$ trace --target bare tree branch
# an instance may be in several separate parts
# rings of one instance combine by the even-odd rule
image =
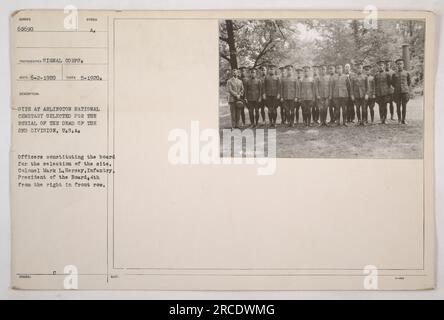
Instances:
[[[270,38],[262,49],[261,51],[256,58],[254,63],[254,67],[256,67],[258,62],[260,59],[268,50],[267,50],[270,45],[272,44],[273,40],[273,39],[271,36]],[[271,46],[270,50],[272,48]]]

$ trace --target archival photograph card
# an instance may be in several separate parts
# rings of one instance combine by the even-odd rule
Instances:
[[[417,11],[122,11],[82,10],[68,7],[63,10],[21,10],[11,14],[12,136],[10,156],[12,240],[12,289],[279,290],[422,290],[435,288],[434,160],[435,14]]]

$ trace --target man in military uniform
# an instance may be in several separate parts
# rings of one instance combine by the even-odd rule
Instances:
[[[335,121],[335,116],[333,100],[330,97],[329,101],[329,105],[328,106],[330,119],[329,124],[333,124]],[[333,65],[329,65],[328,70],[328,71],[330,79],[331,81],[335,75],[335,66]]]
[[[320,123],[319,119],[320,115],[320,109],[318,103],[317,97],[315,97],[315,100],[313,110],[313,122],[318,123]],[[320,66],[315,65],[315,66],[312,67],[313,75],[313,79],[316,85],[317,82],[316,80],[317,80],[319,76],[319,72]]]
[[[244,89],[246,84],[246,83],[248,80],[249,79],[248,68],[247,68],[243,66],[239,68],[239,69],[241,73],[240,79],[243,83]],[[242,122],[245,127],[245,120],[246,122],[245,115],[245,110],[243,107],[240,114],[242,121]],[[246,96],[241,97],[244,99],[245,97]]]
[[[340,114],[342,109],[343,126],[347,126],[347,106],[350,95],[351,87],[350,83],[350,79],[347,75],[343,74],[343,69],[342,65],[337,65],[336,70],[336,74],[333,78],[331,84],[331,95],[333,100],[335,111],[335,118],[339,127],[340,123]]]
[[[233,68],[232,72],[232,76],[227,82],[227,87],[229,95],[228,100],[230,108],[232,129],[235,128],[239,128],[239,120],[241,111],[244,107],[243,100],[242,102],[242,97],[244,93],[244,89],[242,81],[239,79],[240,75],[239,70]]]
[[[327,124],[326,119],[327,121],[327,114],[328,110],[329,102],[331,98],[331,79],[327,72],[327,66],[320,66],[320,72],[318,76],[315,80],[316,98],[317,105],[319,109],[320,119],[320,126],[326,126]]]
[[[285,109],[282,103],[281,98],[278,102],[278,107],[280,111],[281,123],[282,125],[285,124],[286,120],[286,114]],[[285,67],[282,66],[278,68],[277,74],[280,80],[287,76],[286,75],[287,71]]]
[[[259,105],[262,100],[262,82],[257,76],[257,71],[254,67],[250,71],[250,77],[247,81],[244,88],[245,90],[245,97],[247,104],[251,126],[253,129],[258,125],[259,115]]]
[[[404,70],[404,59],[397,59],[396,62],[397,67],[397,71],[392,75],[392,82],[394,89],[394,97],[396,104],[397,108],[398,122],[402,124],[406,124],[405,120],[406,116],[406,110],[407,104],[409,100],[411,80],[411,76],[408,72]]]
[[[287,120],[290,127],[293,127],[294,123],[294,115],[295,103],[297,102],[298,92],[298,83],[296,79],[293,75],[293,66],[287,64],[285,75],[281,80],[281,104],[284,108],[285,112],[285,117]]]
[[[347,101],[347,122],[350,123],[354,122],[355,116],[356,115],[355,112],[354,102],[351,98],[351,95]],[[350,64],[345,64],[344,67],[344,74],[348,77],[350,84],[354,75],[351,71],[351,67]],[[359,113],[358,112],[358,122],[360,117]]]
[[[367,76],[363,72],[363,63],[356,63],[355,67],[356,69],[356,73],[351,79],[351,99],[354,103],[356,105],[358,117],[358,125],[364,125],[363,119],[360,115],[364,113],[367,113],[366,109],[366,105],[368,98],[368,89]]]
[[[259,102],[260,113],[262,120],[263,124],[266,125],[265,105],[265,100],[263,99],[262,98],[260,104]],[[267,70],[266,66],[261,66],[260,71],[259,77],[258,77],[261,81],[262,87],[264,82],[266,75],[267,77]]]
[[[375,92],[376,100],[379,106],[379,113],[381,121],[381,124],[386,124],[387,112],[387,105],[389,102],[389,97],[391,93],[390,89],[390,85],[391,81],[390,76],[385,70],[385,61],[381,60],[382,61],[378,61],[378,72],[374,75],[375,85]]]
[[[391,85],[390,88],[390,93],[388,97],[389,108],[390,114],[390,120],[394,120],[394,89]],[[392,68],[391,61],[389,60],[386,61],[386,68],[385,70],[389,75],[391,79],[395,71]],[[398,123],[400,120],[400,118],[398,118]]]
[[[301,68],[297,68],[296,71],[296,80],[298,84],[299,91],[298,94],[299,94],[297,102],[295,104],[295,121],[297,125],[299,122],[299,110],[301,109],[303,114],[302,105],[300,99],[300,85],[303,75],[303,69]]]
[[[276,74],[274,65],[270,65],[268,74],[265,78],[263,85],[263,98],[268,109],[268,113],[270,122],[270,128],[276,128],[277,110],[278,100],[280,100],[280,80]]]
[[[373,66],[369,65],[364,66],[364,67],[367,78],[367,94],[368,98],[366,102],[366,105],[365,112],[361,115],[365,123],[368,123],[368,109],[367,111],[368,108],[370,113],[371,119],[371,123],[375,122],[374,121],[374,117],[375,95],[375,84],[374,77],[371,72]]]
[[[311,126],[311,117],[314,106],[315,98],[316,94],[315,93],[315,84],[313,79],[310,75],[310,66],[303,66],[304,75],[300,82],[300,98],[302,106],[303,121],[306,126]]]

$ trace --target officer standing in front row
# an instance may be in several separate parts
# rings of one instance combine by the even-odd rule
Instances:
[[[320,118],[320,126],[326,126],[327,124],[326,119],[327,121],[327,114],[328,108],[330,104],[331,94],[331,77],[327,73],[327,66],[319,66],[319,76],[315,79],[316,97],[317,107],[319,108]]]
[[[228,100],[230,108],[231,118],[231,125],[232,129],[239,128],[239,120],[241,111],[244,107],[244,103],[243,103],[242,99],[244,92],[243,83],[239,78],[240,74],[238,69],[232,69],[232,76],[227,82],[227,87],[229,95]]]
[[[277,109],[278,107],[280,110],[281,123],[282,125],[286,123],[286,115],[283,104],[282,103],[280,98],[278,101]],[[285,67],[282,66],[277,69],[277,74],[281,82],[286,75],[287,71]]]
[[[404,59],[397,59],[396,62],[397,67],[397,71],[392,75],[392,84],[394,88],[394,99],[397,107],[398,123],[406,124],[405,117],[406,119],[406,110],[407,104],[409,100],[411,80],[410,73],[404,70]]]
[[[277,111],[278,102],[280,99],[280,78],[276,75],[275,71],[276,65],[270,65],[269,67],[268,74],[265,78],[263,85],[263,99],[265,100],[265,104],[268,109],[268,112],[270,124],[271,129],[276,127]]]
[[[335,113],[335,118],[339,127],[340,123],[340,114],[342,109],[343,126],[347,126],[348,112],[348,105],[350,97],[351,88],[349,75],[343,74],[343,69],[342,65],[337,65],[336,70],[336,75],[333,77],[331,86],[333,103],[334,103]]]
[[[245,88],[245,97],[247,104],[251,126],[253,129],[258,125],[260,106],[261,101],[262,103],[262,82],[257,76],[257,71],[254,67],[250,71],[250,78],[246,81]]]
[[[302,107],[303,121],[306,127],[311,125],[311,117],[314,107],[316,95],[315,92],[315,84],[313,79],[310,75],[310,66],[304,66],[303,68],[304,72],[304,76],[302,78],[300,82],[300,98]]]
[[[388,100],[390,115],[390,120],[394,120],[394,90],[392,86],[390,86],[390,93],[388,96]],[[389,75],[391,79],[394,73],[394,72],[392,69],[391,61],[390,60],[386,60],[386,71]],[[400,121],[400,119],[398,116],[398,121]]]
[[[378,64],[378,72],[374,75],[375,83],[375,90],[376,100],[379,106],[379,113],[381,121],[381,124],[386,124],[387,114],[387,106],[389,102],[391,93],[390,87],[391,83],[391,79],[389,74],[385,71],[386,65],[384,60],[380,60],[377,64]]]
[[[329,110],[329,114],[330,118],[329,124],[331,124],[335,123],[335,117],[334,106],[332,98],[330,98],[329,103],[329,107],[328,105]],[[330,78],[331,82],[335,74],[335,66],[333,65],[329,65],[328,67],[328,71]]]
[[[351,79],[351,98],[352,102],[356,105],[356,112],[358,115],[358,125],[364,125],[364,121],[362,115],[366,109],[366,104],[368,99],[368,95],[367,93],[368,89],[367,76],[363,72],[363,63],[356,63],[355,67],[356,71],[355,75]]]
[[[265,101],[266,100],[262,99],[261,100],[259,103],[260,114],[262,119],[263,124],[265,127],[266,123],[265,106]],[[262,87],[262,91],[265,78],[267,75],[267,70],[266,66],[261,66],[259,75],[258,77],[261,81]],[[263,90],[262,93],[263,95]]]
[[[319,106],[317,97],[315,97],[315,101],[314,104],[312,118],[313,116],[313,122],[316,123],[320,123],[319,119],[320,115]],[[313,67],[312,65],[312,70],[313,80],[315,83],[316,84],[319,77],[319,72],[320,66],[316,65],[314,65]]]
[[[295,104],[298,99],[298,91],[299,91],[297,79],[293,75],[293,66],[287,64],[285,75],[281,80],[281,107],[283,107],[285,112],[285,119],[287,120],[289,127],[293,127],[294,123],[294,114]]]
[[[246,82],[247,82],[249,78],[248,69],[245,67],[243,66],[239,68],[240,72],[240,79],[242,82],[245,89]],[[242,108],[240,112],[240,116],[242,121],[243,126],[245,126],[246,119],[245,118],[245,108]],[[241,97],[244,99],[245,97],[246,96]]]
[[[359,111],[355,113],[354,102],[351,98],[351,94],[348,99],[347,102],[347,123],[353,123],[356,115],[357,113],[358,118],[358,122],[360,118],[359,110],[356,111]],[[350,85],[352,80],[355,75],[352,73],[350,63],[349,65],[348,63],[344,65],[344,73],[348,78]]]
[[[297,80],[299,90],[298,95],[298,100],[295,104],[295,123],[298,124],[299,122],[299,110],[301,109],[303,113],[302,106],[300,99],[300,86],[303,74],[303,69],[298,67],[297,69],[296,67],[296,82]]]
[[[375,95],[375,84],[374,77],[371,72],[372,68],[372,66],[371,65],[367,65],[363,67],[367,76],[367,87],[368,85],[367,92],[368,98],[366,102],[366,107],[364,113],[361,115],[363,118],[364,123],[368,123],[368,111],[370,112],[371,122],[372,124],[374,121],[374,117]]]

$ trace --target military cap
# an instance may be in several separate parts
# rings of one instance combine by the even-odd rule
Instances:
[[[302,71],[304,70],[300,67],[298,67],[297,66],[296,71]]]
[[[399,61],[401,61],[405,62],[406,61],[402,58],[399,58],[395,60],[395,64],[396,63]]]
[[[294,68],[293,65],[289,65],[291,64],[285,66],[286,69]]]
[[[310,69],[311,67],[307,65],[303,66],[304,71],[306,69]]]
[[[373,66],[369,64],[367,64],[362,67],[365,69],[371,69]]]
[[[382,63],[382,64],[386,64],[386,61],[384,60],[379,60],[379,62],[378,60],[376,64],[378,64],[378,65]]]

